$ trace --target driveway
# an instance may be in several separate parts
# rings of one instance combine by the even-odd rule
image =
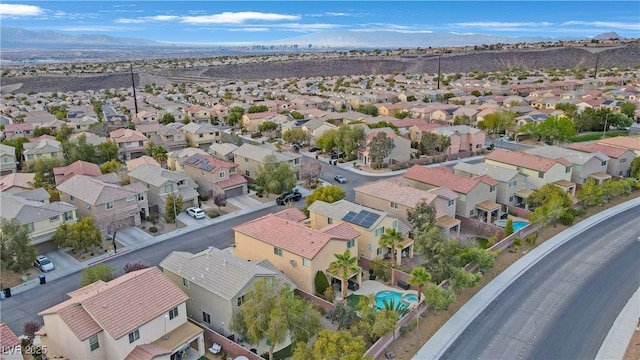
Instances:
[[[243,209],[254,208],[263,204],[263,203],[253,198],[248,194],[244,194],[239,196],[235,196],[227,199],[227,202],[239,208],[239,209]]]
[[[137,227],[132,227],[120,230],[116,233],[116,241],[125,246],[132,246],[138,242],[152,238],[152,236]]]

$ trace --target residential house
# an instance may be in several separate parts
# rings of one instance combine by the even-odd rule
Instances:
[[[335,259],[335,254],[342,254],[345,250],[349,250],[353,256],[357,256],[358,239],[359,233],[347,224],[337,224],[329,225],[319,229],[310,228],[299,222],[290,219],[290,209],[279,213],[266,215],[237,226],[233,227],[235,237],[234,256],[253,262],[267,260],[280,271],[284,273],[300,290],[313,294],[315,290],[314,278],[317,272],[324,272],[328,277],[332,278],[327,269]],[[361,272],[350,275],[357,278],[357,283],[361,284]]]
[[[455,126],[440,127],[432,129],[431,132],[441,135],[449,137],[451,141],[451,145],[447,149],[447,154],[456,154],[468,151],[472,152],[481,150],[484,146],[485,140],[485,132],[476,128],[466,125],[459,125]]]
[[[18,172],[14,173],[10,173],[6,175],[0,177],[0,191],[4,192],[13,193],[17,193],[32,189],[35,177],[35,173],[25,173]]]
[[[169,152],[178,150],[183,149],[187,145],[186,134],[179,130],[163,125],[161,125],[158,130],[156,135],[151,135],[150,140],[166,149]]]
[[[497,187],[496,202],[508,206],[514,206],[525,207],[524,201],[532,192],[527,183],[527,176],[517,170],[484,163],[469,163],[461,162],[456,164],[453,168],[455,174],[469,177],[471,178],[479,176],[486,175],[497,181]]]
[[[31,200],[25,198],[18,195],[5,192],[0,192],[0,218],[8,220],[15,219],[22,225],[25,226],[32,244],[41,244],[51,239],[60,225],[65,224],[72,224],[76,222],[77,218],[75,205],[63,201],[50,203]]]
[[[205,123],[210,123],[211,113],[209,110],[196,105],[197,106],[192,106],[184,110],[186,114],[192,123],[204,124]]]
[[[194,207],[198,207],[198,194],[197,189],[198,185],[185,174],[180,173],[164,169],[162,167],[149,164],[142,164],[128,172],[131,183],[135,183],[139,182],[145,185],[147,189],[148,197],[149,211],[152,213],[166,214],[167,200],[169,195],[182,198],[183,208]]]
[[[365,136],[364,145],[358,148],[358,158],[362,163],[364,165],[370,165],[372,164],[370,144],[376,135],[382,132],[386,134],[387,138],[392,139],[394,146],[389,155],[382,159],[383,164],[391,165],[395,163],[403,163],[408,162],[411,158],[411,141],[394,133],[392,129],[388,128],[379,128],[381,129],[370,130]]]
[[[235,257],[231,251],[211,247],[196,254],[178,251],[174,251],[161,261],[159,265],[167,277],[187,294],[186,309],[188,317],[206,325],[217,331],[226,324],[230,324],[233,317],[240,309],[255,282],[264,279],[271,281],[275,288],[279,289],[287,284],[292,290],[296,288],[295,282],[290,280],[279,270],[267,260],[259,260],[249,261]],[[229,334],[224,328],[222,333]]]
[[[630,164],[637,155],[631,150],[626,148],[610,146],[605,144],[593,143],[573,143],[569,145],[570,149],[587,153],[594,153],[599,152],[609,157],[610,159],[607,163],[607,174],[618,177],[626,177],[630,176]]]
[[[103,236],[119,227],[126,226],[139,226],[142,219],[146,219],[149,214],[149,209],[147,192],[148,190],[144,184],[138,183],[122,186],[110,183],[84,175],[75,175],[58,186],[61,200],[77,206],[77,212],[79,216],[91,216],[103,235]]]
[[[148,138],[141,133],[137,131],[126,128],[121,128],[110,132],[110,138],[118,145],[120,157],[126,161],[137,158],[143,155],[145,147],[149,141]]]
[[[5,125],[3,132],[6,139],[10,139],[20,137],[24,137],[29,138],[33,137],[33,132],[34,128],[32,124],[28,123],[21,123],[17,124],[9,124]]]
[[[168,154],[167,166],[169,170],[177,171],[180,172],[184,171],[184,161],[191,156],[196,154],[203,155],[208,155],[203,149],[197,148],[188,147],[183,149],[170,152]]]
[[[598,144],[601,144],[621,148],[631,150],[635,152],[636,156],[640,156],[640,137],[620,136],[616,137],[613,137],[600,140],[597,141]]]
[[[222,128],[215,127],[209,123],[196,123],[192,122],[185,125],[180,129],[184,134],[187,142],[190,146],[206,150],[211,144],[219,141],[222,132]]]
[[[430,120],[433,122],[451,124],[453,123],[454,115],[458,107],[451,107],[447,108],[443,108],[435,110],[431,113]]]
[[[0,160],[1,158],[0,167],[0,177],[8,174],[17,172],[17,161],[15,153],[15,148],[11,146],[3,144],[0,144]]]
[[[611,158],[600,152],[587,153],[559,147],[555,146],[542,146],[523,150],[528,153],[552,159],[561,158],[568,161],[573,165],[571,181],[577,184],[581,184],[589,178],[593,179],[598,183],[611,179],[611,175],[607,174],[608,163]]]
[[[4,360],[23,360],[22,351],[16,351],[21,345],[21,341],[5,323],[0,323],[0,344],[2,344],[0,351],[0,357]]]
[[[416,188],[410,186],[407,180],[400,176],[368,183],[354,188],[355,194],[355,202],[362,205],[386,212],[409,224],[408,211],[415,209],[416,205],[422,201],[433,206],[436,211],[436,217],[437,225],[440,226],[447,235],[459,235],[460,227],[460,220],[455,218],[455,202],[458,196],[451,190],[444,187],[431,189],[427,191]]]
[[[147,155],[143,155],[135,159],[129,160],[126,162],[126,166],[128,171],[132,171],[133,170],[139,166],[146,164],[154,166],[161,167],[161,164],[156,160],[152,157]]]
[[[498,182],[488,176],[484,175],[471,178],[464,176],[455,174],[449,169],[445,167],[437,167],[431,168],[415,165],[408,170],[403,176],[408,181],[410,185],[419,189],[428,190],[439,187],[446,187],[455,192],[458,196],[456,203],[456,215],[462,217],[472,218],[491,223],[500,218],[502,211],[502,206],[496,202]]]
[[[129,120],[127,116],[118,112],[114,107],[106,105],[102,106],[103,115],[103,119],[109,123],[110,128],[118,128],[124,126]]]
[[[271,112],[267,111],[268,112],[252,113],[247,113],[243,114],[241,121],[242,127],[246,128],[250,133],[256,132],[261,124],[266,121],[273,121],[273,118],[280,114],[275,112]]]
[[[137,125],[157,123],[158,121],[157,115],[155,112],[146,110],[142,110],[137,113],[135,117],[133,117],[132,122],[135,124],[137,129]]]
[[[557,159],[551,159],[536,155],[518,151],[512,151],[501,149],[496,149],[485,156],[485,163],[517,170],[527,176],[527,183],[532,184],[535,189],[539,188],[547,184],[554,184],[562,188],[573,196],[575,196],[576,183],[571,182],[573,165],[569,162],[561,158]]]
[[[403,119],[397,119],[390,122],[395,126],[401,136],[406,136],[408,133],[411,137],[410,131],[411,127],[416,126],[414,125],[428,124],[424,119],[410,118]]]
[[[234,156],[233,152],[239,147],[235,144],[229,143],[212,143],[209,148],[209,152],[212,156],[222,160],[229,161],[233,162]]]
[[[77,161],[67,166],[53,168],[53,172],[55,180],[56,185],[59,185],[68,179],[75,175],[85,175],[93,177],[98,177],[103,175],[100,169],[96,164],[80,160]]]
[[[149,359],[166,360],[183,358],[185,351],[195,359],[205,354],[203,329],[188,321],[186,307],[188,296],[156,267],[144,269],[130,272],[108,282],[98,281],[69,293],[69,299],[42,311],[38,315],[43,316],[44,326],[37,332],[43,345],[48,349],[48,358],[85,359],[105,360],[110,359]]]
[[[32,162],[38,159],[43,158],[56,158],[63,162],[64,158],[64,155],[62,146],[60,142],[52,139],[46,139],[46,138],[36,142],[31,142],[23,144],[23,153],[24,157],[27,162]]]
[[[239,167],[240,173],[246,177],[251,179],[255,179],[260,168],[265,165],[265,158],[269,155],[273,155],[277,163],[287,163],[291,168],[296,178],[299,179],[299,172],[302,161],[302,155],[288,152],[281,152],[272,148],[264,146],[259,146],[245,143],[234,151],[234,161]]]
[[[414,258],[413,240],[408,237],[411,227],[396,217],[385,212],[351,202],[343,199],[333,203],[329,203],[322,201],[315,201],[308,207],[310,224],[312,229],[322,229],[327,226],[348,225],[359,234],[357,247],[359,256],[371,260],[390,256],[390,249],[380,246],[380,237],[388,229],[394,228],[403,235],[404,240],[396,250],[401,256],[396,257],[398,266],[404,257]]]
[[[98,119],[96,117],[88,116],[84,116],[80,117],[70,118],[68,120],[70,126],[73,130],[74,133],[89,131],[91,125],[98,123]]]
[[[420,142],[423,134],[431,131],[436,128],[443,127],[443,125],[434,123],[428,123],[423,120],[422,123],[417,124],[410,126],[409,130],[410,138],[412,142]]]
[[[75,142],[77,143],[81,137],[84,137],[86,143],[91,145],[96,146],[101,143],[108,141],[106,137],[99,136],[91,132],[82,132],[78,133],[74,133],[69,136],[69,141],[71,142]]]
[[[185,160],[183,164],[185,173],[198,184],[201,194],[205,195],[210,198],[217,194],[223,194],[228,198],[248,193],[247,181],[238,171],[239,165],[232,162],[221,160],[208,155],[202,155],[196,154]]]

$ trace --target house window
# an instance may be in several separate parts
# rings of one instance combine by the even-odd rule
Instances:
[[[377,237],[383,234],[385,230],[384,227],[379,227],[381,228],[377,228],[374,233],[374,237],[375,236]]]
[[[219,178],[225,178],[226,175],[224,171],[221,171],[219,174]]]
[[[169,319],[172,320],[174,318],[178,317],[178,308],[176,307],[169,311]]]
[[[466,201],[466,194],[460,194],[459,196],[459,200],[462,201]]]
[[[51,157],[57,157],[57,152],[52,152],[51,155]]]
[[[454,200],[450,200],[449,199],[448,204],[449,207],[454,205]]]
[[[237,298],[237,305],[238,307],[242,305],[245,301],[244,295],[243,295]]]
[[[543,177],[544,179],[544,172],[538,172],[538,177],[542,179]],[[568,172],[567,170],[566,172]]]
[[[203,135],[205,134],[199,134],[199,138],[203,138]]]
[[[138,144],[138,146],[143,147],[141,146],[145,146],[144,145],[142,141],[139,141]]]
[[[355,239],[352,239],[348,241],[347,244],[347,249],[348,249],[352,248],[355,244]]]
[[[245,176],[250,177],[250,173],[249,170],[246,170],[245,172]]]
[[[135,330],[128,334],[130,344],[134,342],[140,338],[139,331],[139,329],[135,329]]]
[[[3,162],[6,163],[10,162],[10,161],[9,157],[3,157]]]
[[[99,348],[98,335],[96,335],[98,334],[94,335],[89,338],[90,350],[93,351]]]
[[[203,322],[208,323],[206,324],[211,324],[211,321],[210,314],[207,313],[203,311],[202,313],[203,317]]]
[[[607,165],[607,161],[602,161],[601,166],[606,166]]]
[[[249,160],[246,156],[244,159],[245,159],[245,162],[249,162]]]
[[[396,220],[394,220],[392,224],[392,227],[395,229],[399,228],[398,227],[398,221]]]
[[[626,158],[622,158],[618,161],[621,163],[625,163],[627,159]]]
[[[134,196],[128,196],[126,199],[127,202],[133,201],[134,200]]]
[[[582,170],[581,169],[581,165],[577,164],[575,166],[575,170],[578,171]]]
[[[469,212],[470,216],[473,216],[475,214],[475,210],[474,209],[470,210],[470,214]]]
[[[382,254],[382,248],[377,248],[376,251],[376,255],[378,255],[378,256]]]
[[[495,186],[490,186],[489,193],[490,191],[490,193],[495,191]]]
[[[145,200],[144,195],[144,193],[139,193],[138,196],[138,201],[142,201]]]
[[[509,202],[513,202],[514,198],[515,197],[511,196],[509,198]]]
[[[114,207],[114,203],[113,202],[109,202],[104,205],[106,205],[106,209],[109,210],[113,208]]]
[[[306,258],[303,258],[302,261],[303,266],[305,267],[309,267],[310,265],[310,260]]]
[[[27,156],[27,160],[33,160],[33,158],[34,158],[32,154],[28,154]]]
[[[34,224],[32,223],[28,223],[24,226],[26,226],[27,232],[31,233],[32,232],[34,231]]]
[[[396,209],[398,209],[398,204],[394,202],[390,202],[390,207]]]
[[[185,278],[181,279],[183,280],[183,286],[187,288],[189,288],[189,280]]]
[[[332,218],[328,218],[327,221],[328,224],[333,224],[333,219]]]
[[[230,168],[229,171],[230,174],[235,174],[236,172],[236,168]]]
[[[177,185],[180,186],[185,185],[185,180],[181,180],[177,182]]]
[[[571,167],[566,167],[565,169],[565,173],[569,173],[571,169]]]
[[[165,186],[165,192],[173,192],[173,184],[168,184],[166,185]]]
[[[64,213],[64,219],[65,223],[67,221],[73,220],[73,213],[72,211],[68,211]]]
[[[281,248],[275,247],[274,248],[274,254],[275,254],[281,257],[283,256],[283,250]]]
[[[49,218],[50,223],[58,222],[60,218],[59,215],[55,215],[57,216],[53,216]]]

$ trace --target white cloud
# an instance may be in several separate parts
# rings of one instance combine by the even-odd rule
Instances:
[[[265,27],[244,27],[242,28],[234,28],[226,29],[227,31],[236,32],[267,32],[272,30],[271,28]]]
[[[449,26],[460,27],[467,27],[484,28],[491,29],[508,28],[510,29],[522,27],[546,27],[553,26],[553,23],[545,22],[463,22],[461,23],[454,23],[448,24]]]
[[[582,25],[592,27],[599,27],[615,29],[632,30],[640,31],[640,22],[636,23],[611,22],[599,21],[569,21],[561,24],[562,26],[571,25]]]
[[[126,29],[121,26],[64,26],[56,29],[60,31],[73,32],[125,32],[131,29]]]
[[[16,4],[0,4],[0,17],[16,17],[39,16],[44,14],[44,10],[37,6],[32,5]]]
[[[189,16],[181,17],[180,22],[192,24],[242,24],[248,21],[288,21],[301,19],[300,17],[295,15],[289,15],[272,13],[250,12],[225,12],[213,15]]]

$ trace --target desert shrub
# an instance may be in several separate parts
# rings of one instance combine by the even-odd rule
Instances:
[[[516,246],[520,246],[522,245],[522,241],[521,238],[516,238],[515,240],[514,238],[513,245]]]
[[[156,233],[158,230],[158,228],[154,226],[152,226],[148,228],[149,232],[154,233]]]
[[[144,269],[150,267],[139,260],[138,262],[130,263],[125,264],[124,268],[123,269],[125,273],[129,273],[130,272]]]
[[[211,218],[215,218],[219,216],[220,216],[220,214],[218,210],[213,208],[211,208],[207,210],[206,211],[207,216]]]
[[[28,337],[30,344],[33,339],[34,339],[35,335],[35,334],[41,327],[41,326],[38,322],[34,321],[27,321],[23,326],[23,331],[24,335]]]
[[[336,295],[335,290],[331,287],[327,287],[323,294],[324,299],[329,302],[333,303],[334,299],[335,301]]]
[[[563,225],[568,226],[572,225],[574,221],[574,216],[569,212],[565,211],[559,218],[559,220]]]
[[[525,238],[526,243],[532,246],[535,245],[535,244],[537,240],[537,236],[534,234],[530,235]]]

